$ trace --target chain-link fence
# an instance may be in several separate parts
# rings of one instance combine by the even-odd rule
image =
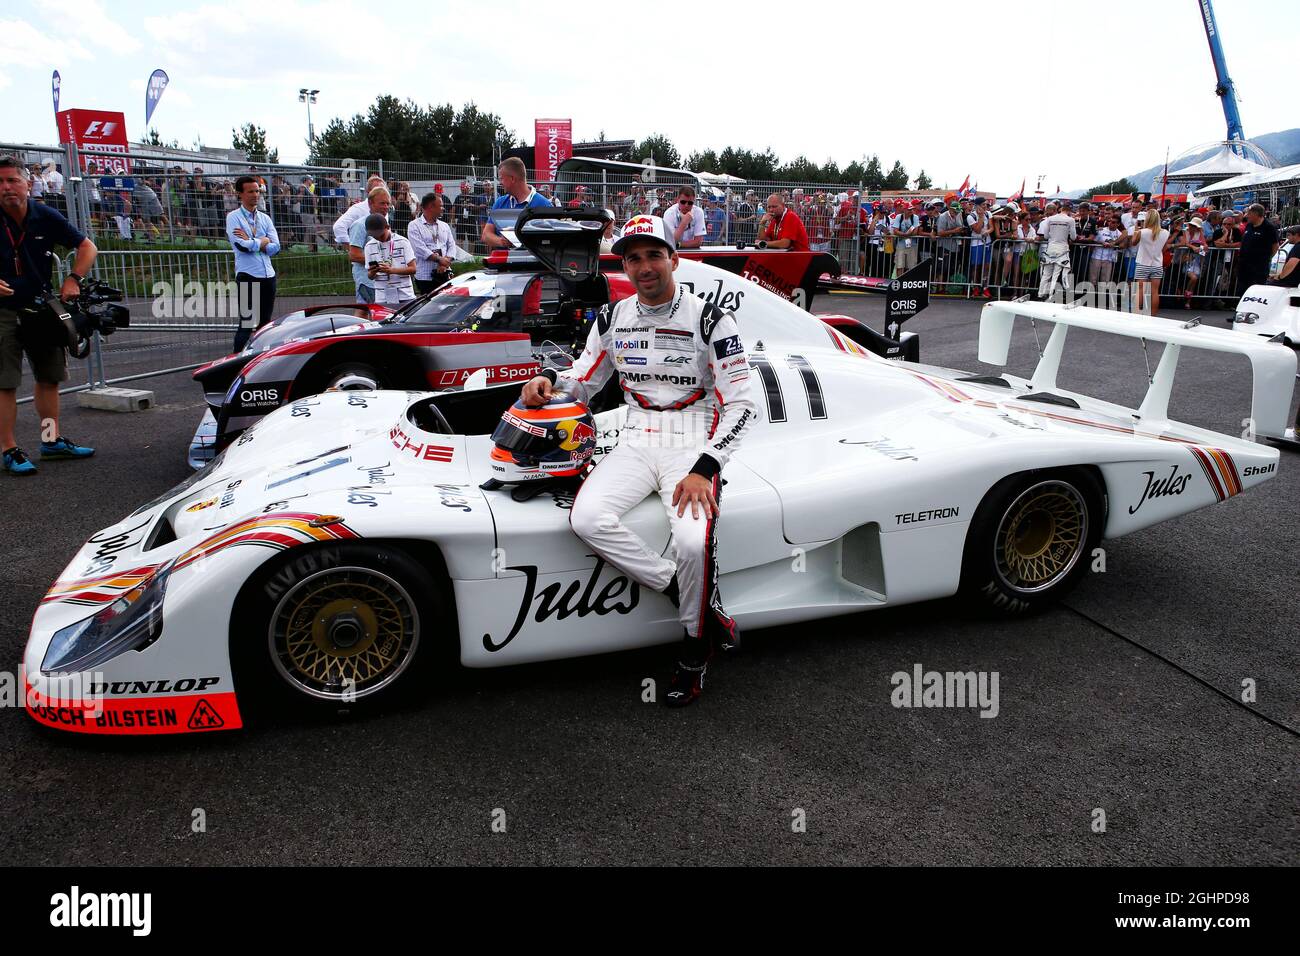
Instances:
[[[268,164],[204,155],[179,159],[164,150],[135,149],[120,156],[119,176],[84,173],[76,147],[0,144],[0,152],[18,154],[34,173],[33,194],[61,210],[101,248],[94,274],[125,293],[132,312],[132,328],[100,343],[103,362],[74,363],[72,382],[120,381],[199,365],[228,352],[237,320],[233,296],[234,260],[226,234],[226,216],[240,205],[233,185],[241,175],[255,176],[261,189],[259,206],[275,223],[282,245],[274,263],[277,274],[277,315],[337,296],[352,300],[354,289],[346,247],[335,237],[334,221],[381,181],[394,197],[390,217],[396,230],[406,233],[427,194],[442,196],[442,218],[453,226],[458,246],[474,256],[485,253],[480,234],[497,194],[494,166],[426,164],[369,159],[315,157],[310,164]],[[933,293],[970,297],[1017,296],[1040,289],[1042,249],[1030,222],[1003,222],[984,239],[961,234],[938,236],[939,216],[868,193],[861,183],[759,181],[646,167],[615,168],[581,163],[566,168],[556,181],[528,180],[556,205],[607,208],[622,222],[641,212],[662,215],[677,202],[681,185],[691,185],[706,228],[704,245],[752,245],[760,236],[771,195],[802,221],[812,250],[834,253],[845,275],[889,280],[929,257],[935,260]],[[1161,283],[1161,296],[1183,296],[1189,305],[1231,299],[1235,283],[1234,249],[1211,248],[1207,254],[1175,247]],[[1073,280],[1098,285],[1131,281],[1133,253],[1079,242],[1072,249]]]

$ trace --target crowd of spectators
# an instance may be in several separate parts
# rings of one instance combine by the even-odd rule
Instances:
[[[681,231],[681,245],[753,244],[759,240],[771,195],[801,222],[809,250],[836,254],[844,273],[891,279],[931,257],[937,282],[969,287],[984,297],[1037,287],[1044,250],[1041,226],[1049,214],[1044,201],[1001,202],[978,196],[888,197],[866,202],[857,190],[802,188],[703,187],[698,189],[637,183],[603,190],[589,186],[537,186],[537,194],[558,206],[608,206],[619,225],[638,214],[660,215]],[[1069,257],[1074,279],[1095,285],[1135,279],[1139,221],[1154,208],[1168,236],[1161,249],[1163,294],[1180,296],[1188,306],[1194,297],[1227,302],[1236,290],[1245,219],[1237,210],[1158,204],[1140,195],[1122,204],[1061,200],[1059,212],[1075,222]],[[226,216],[238,206],[233,170],[219,174],[176,166],[166,169],[138,169],[130,179],[131,189],[101,188],[100,179],[88,179],[92,214],[97,226],[139,243],[223,238]],[[303,244],[313,251],[340,246],[331,226],[361,195],[360,185],[331,176],[287,172],[249,171],[261,186],[260,208],[274,219],[285,247]],[[484,254],[483,227],[499,190],[491,179],[468,178],[455,185],[431,184],[439,199],[439,218],[451,228],[457,246],[469,254]],[[386,186],[393,200],[389,217],[393,230],[404,235],[421,213],[419,200],[430,184],[370,178]],[[64,177],[54,162],[31,165],[33,198],[66,210]],[[1279,227],[1278,215],[1266,209],[1264,219]]]

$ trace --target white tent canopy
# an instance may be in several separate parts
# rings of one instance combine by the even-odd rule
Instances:
[[[1181,168],[1168,174],[1168,182],[1200,182],[1215,181],[1255,173],[1272,171],[1268,167],[1238,155],[1229,146],[1223,146],[1219,151],[1206,159],[1187,167]]]
[[[1300,163],[1274,169],[1265,169],[1260,172],[1252,172],[1223,180],[1197,190],[1198,196],[1221,195],[1263,187],[1275,187],[1284,183],[1300,180]]]

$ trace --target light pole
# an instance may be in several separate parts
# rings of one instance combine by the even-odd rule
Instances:
[[[299,92],[299,101],[305,103],[307,107],[307,112],[309,139],[309,147],[314,151],[314,129],[311,118],[310,106],[317,102],[316,96],[320,91],[316,89],[301,88]]]

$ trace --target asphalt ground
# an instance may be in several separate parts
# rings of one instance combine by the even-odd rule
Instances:
[[[9,864],[838,863],[937,864],[1293,864],[1300,854],[1297,667],[1300,459],[1286,451],[1277,478],[1228,502],[1106,544],[1106,573],[1090,574],[1064,604],[1034,618],[1010,621],[971,618],[956,602],[937,602],[746,634],[745,651],[718,667],[703,701],[680,712],[641,702],[641,681],[661,674],[662,649],[453,675],[425,702],[379,716],[305,721],[200,737],[108,741],[40,731],[11,700],[0,712],[0,859]],[[183,373],[146,381],[158,401],[151,411],[127,415],[81,410],[68,400],[63,430],[99,449],[93,461],[48,463],[33,479],[0,481],[0,658],[12,681],[36,603],[82,540],[186,477],[185,446],[203,409],[197,387]],[[1237,434],[1250,404],[1246,361],[1184,351],[1172,416]],[[1073,330],[1062,379],[1065,386],[1135,406],[1147,382],[1139,343]],[[891,705],[892,673],[925,670],[998,672],[1000,709],[988,720],[973,709],[897,709]],[[922,333],[922,360],[977,372],[978,304],[938,300],[908,327]],[[840,296],[819,300],[818,309],[859,315],[880,326],[882,299]],[[1033,334],[1020,332],[1009,370],[1025,374],[1035,358]],[[22,406],[20,436],[35,446],[34,411]],[[204,810],[207,832],[191,832],[195,809]],[[1257,687],[1254,703],[1240,701],[1247,678]],[[506,831],[492,832],[496,810],[505,811]]]

